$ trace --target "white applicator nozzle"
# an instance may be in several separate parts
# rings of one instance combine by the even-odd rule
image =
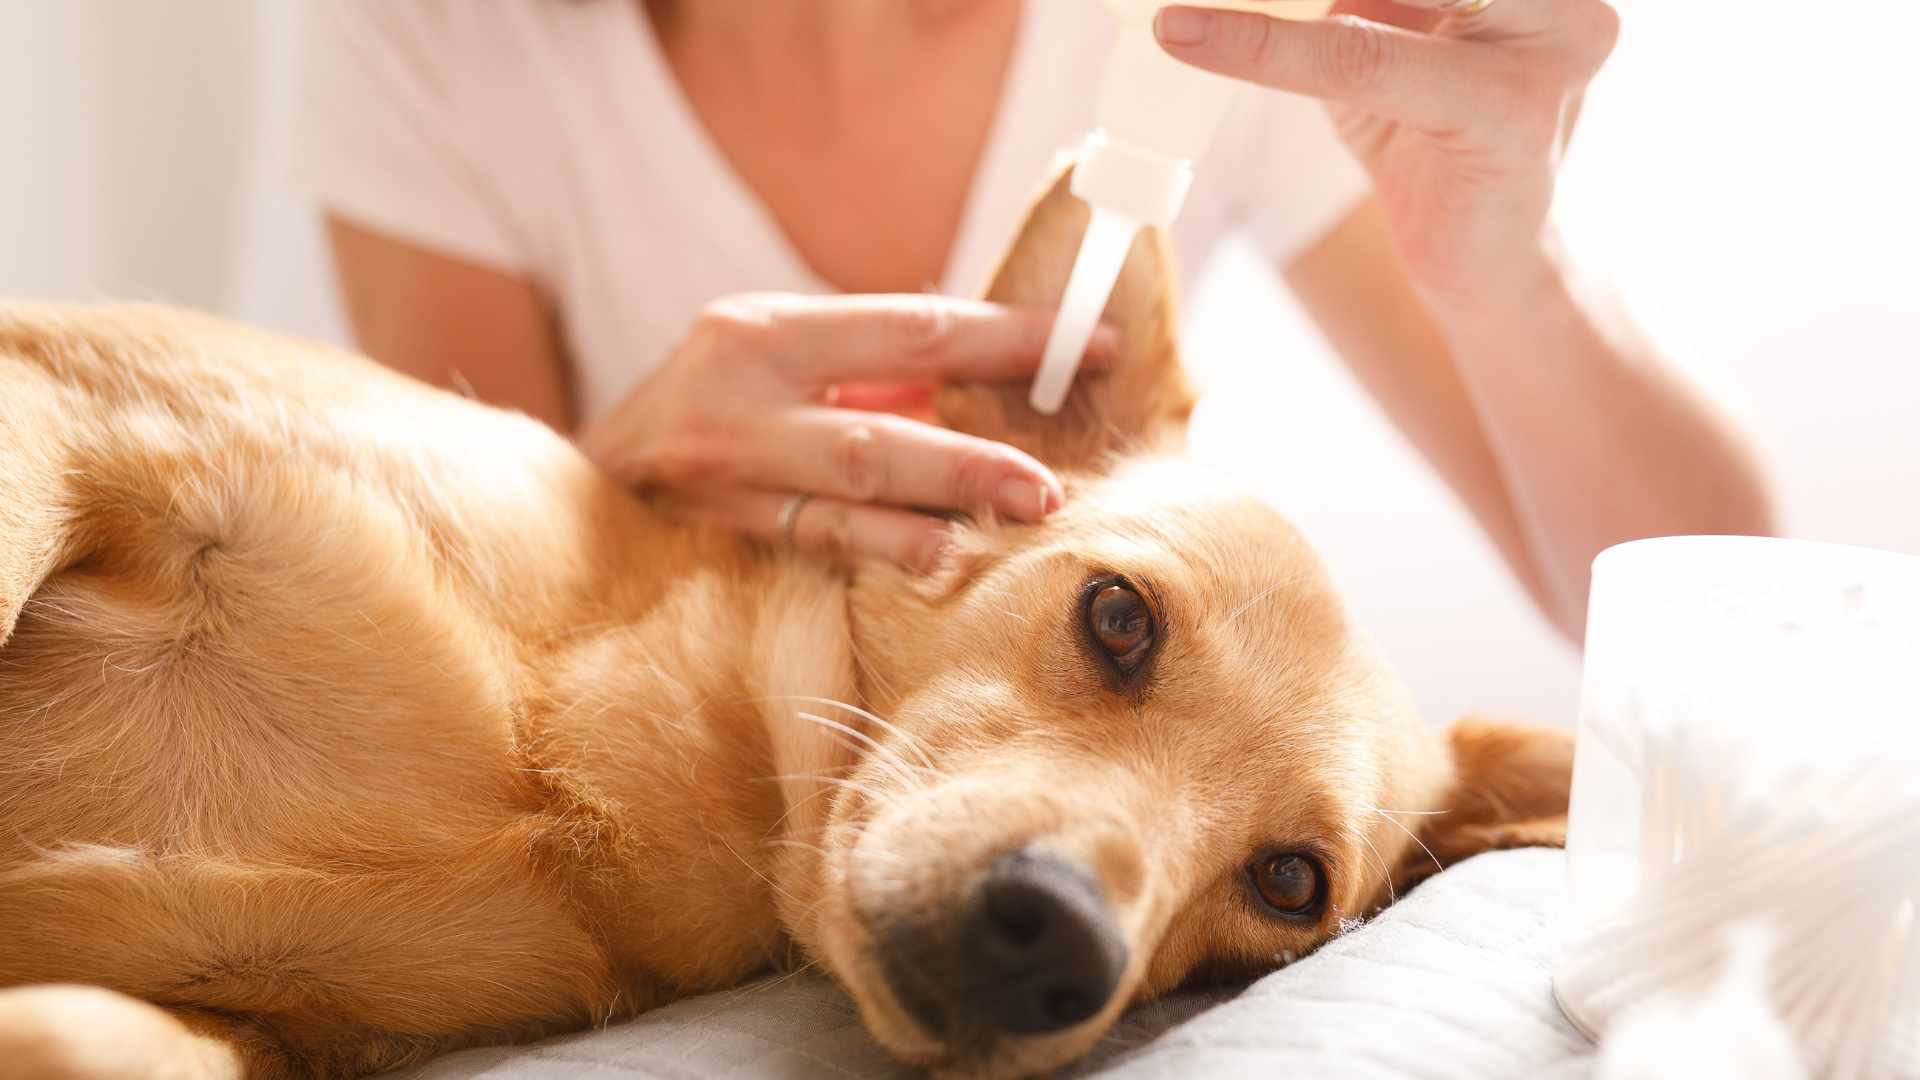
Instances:
[[[1137,226],[1129,217],[1095,206],[1077,256],[1029,398],[1030,406],[1043,415],[1055,415],[1061,408],[1125,259]]]

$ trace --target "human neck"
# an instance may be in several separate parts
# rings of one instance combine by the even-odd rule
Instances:
[[[647,12],[669,53],[684,56],[688,48],[726,58],[738,76],[749,80],[767,78],[791,85],[797,78],[815,84],[817,89],[859,91],[917,66],[914,58],[964,21],[967,14],[987,6],[972,0],[779,0],[646,0]]]

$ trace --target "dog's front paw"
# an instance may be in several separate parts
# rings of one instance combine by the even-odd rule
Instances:
[[[239,1080],[243,1073],[238,1056],[227,1046],[194,1033],[173,1016],[156,1007],[104,988],[67,985],[38,985],[0,991],[0,1073],[21,1080]]]

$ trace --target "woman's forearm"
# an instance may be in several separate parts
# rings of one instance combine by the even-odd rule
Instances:
[[[1582,636],[1590,562],[1606,546],[1643,536],[1695,532],[1767,532],[1776,527],[1770,494],[1759,460],[1733,423],[1663,358],[1603,291],[1576,289],[1574,275],[1556,257],[1542,256],[1529,273],[1510,262],[1500,284],[1483,282],[1461,294],[1475,299],[1471,306],[1425,297],[1404,270],[1377,201],[1362,206],[1285,271],[1289,284],[1348,367],[1473,515],[1544,614],[1573,640]]]
[[[1646,536],[1699,533],[1765,534],[1777,529],[1775,504],[1758,455],[1731,420],[1663,357],[1608,293],[1583,281],[1562,258],[1544,253],[1521,289],[1466,310],[1435,304],[1432,309],[1498,468],[1551,618],[1576,641],[1583,631],[1590,562],[1605,546]]]
[[[345,306],[358,347],[378,361],[425,382],[533,416],[563,433],[571,433],[575,418],[564,357],[550,309],[532,283],[497,270],[421,248],[392,236],[329,216],[327,232]]]
[[[1676,532],[1761,532],[1773,528],[1773,512],[1760,469],[1732,426],[1607,304],[1577,288],[1557,260],[1543,253],[1558,172],[1589,86],[1619,38],[1621,15],[1607,0],[1536,0],[1465,4],[1424,0],[1393,5],[1355,3],[1344,18],[1290,22],[1258,13],[1165,9],[1155,23],[1163,49],[1191,65],[1268,87],[1319,98],[1374,185],[1374,201],[1287,272],[1303,299],[1363,380],[1469,504],[1548,614],[1574,638],[1581,633],[1590,560],[1601,548],[1629,538]]]

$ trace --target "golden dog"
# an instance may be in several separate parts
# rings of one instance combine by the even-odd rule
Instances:
[[[1082,1054],[1126,1006],[1195,978],[1252,974],[1306,952],[1444,863],[1490,848],[1561,840],[1571,751],[1563,735],[1473,723],[1434,734],[1346,616],[1314,554],[1278,515],[1176,457],[1192,401],[1177,360],[1165,244],[1143,233],[1107,310],[1124,343],[1109,371],[1085,375],[1061,418],[1032,415],[1016,386],[948,386],[938,404],[949,425],[1023,446],[1062,472],[1071,497],[1046,524],[960,523],[954,554],[927,579],[877,564],[846,572],[661,518],[540,424],[416,385],[365,360],[163,310],[17,306],[0,312],[0,988],[0,1057],[11,1076],[350,1076],[400,1066],[452,1048],[578,1029],[811,957],[851,992],[873,1036],[905,1060],[958,1076],[1030,1076]],[[1086,214],[1059,182],[1037,205],[989,295],[1012,304],[1048,304],[1060,293]],[[901,328],[931,342],[937,320]]]

